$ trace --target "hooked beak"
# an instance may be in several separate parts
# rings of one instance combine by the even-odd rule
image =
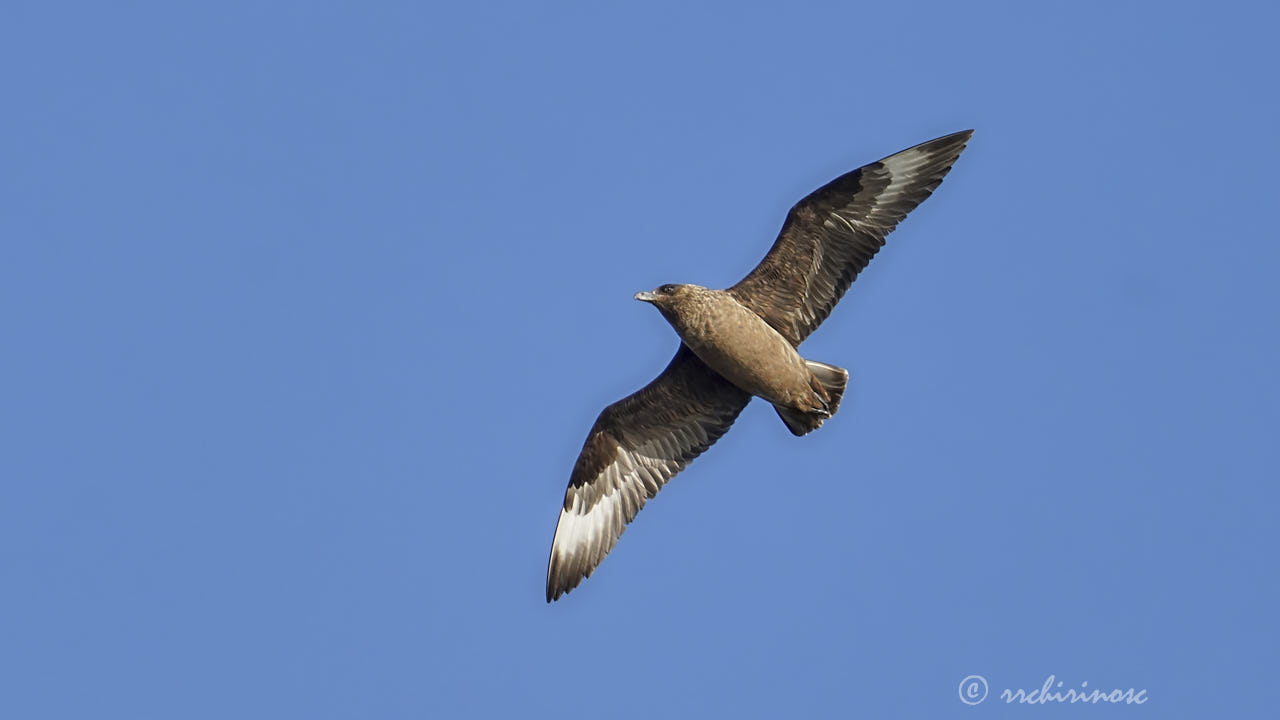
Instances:
[[[641,301],[653,303],[657,300],[657,296],[654,293],[645,291],[647,292],[639,292],[635,294],[634,299]]]

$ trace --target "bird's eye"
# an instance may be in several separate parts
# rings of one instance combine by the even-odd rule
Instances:
[[[675,292],[677,286],[670,284],[664,284],[658,288],[658,291],[663,294],[671,294]]]

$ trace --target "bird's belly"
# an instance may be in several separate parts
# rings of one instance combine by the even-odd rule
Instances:
[[[744,391],[776,404],[791,406],[811,394],[810,373],[803,359],[789,342],[758,316],[743,308],[741,313],[732,313],[729,318],[721,317],[719,322],[681,335],[684,341],[704,363]]]

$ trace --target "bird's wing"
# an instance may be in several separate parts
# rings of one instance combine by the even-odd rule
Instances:
[[[594,571],[647,500],[653,497],[665,483],[727,431],[751,397],[712,370],[683,344],[665,370],[646,387],[606,408],[596,420],[572,471],[552,545],[548,568],[546,594],[548,603],[574,588]]]
[[[754,311],[797,346],[825,319],[859,273],[883,245],[885,236],[939,185],[973,133],[969,130],[941,137],[900,152],[839,177],[805,197],[791,209],[776,241],[761,263],[729,292],[741,303]]]

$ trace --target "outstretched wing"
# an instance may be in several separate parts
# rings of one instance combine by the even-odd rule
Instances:
[[[665,370],[646,387],[606,408],[596,420],[572,471],[553,542],[548,568],[546,594],[548,603],[574,588],[594,571],[647,500],[653,497],[668,481],[727,431],[751,397],[713,371],[683,344]]]
[[[729,292],[742,304],[751,308],[797,347],[828,315],[856,277],[883,245],[884,239],[906,215],[930,195],[941,182],[971,137],[972,129],[923,143],[841,176],[805,197],[791,209],[776,241],[762,262]]]

